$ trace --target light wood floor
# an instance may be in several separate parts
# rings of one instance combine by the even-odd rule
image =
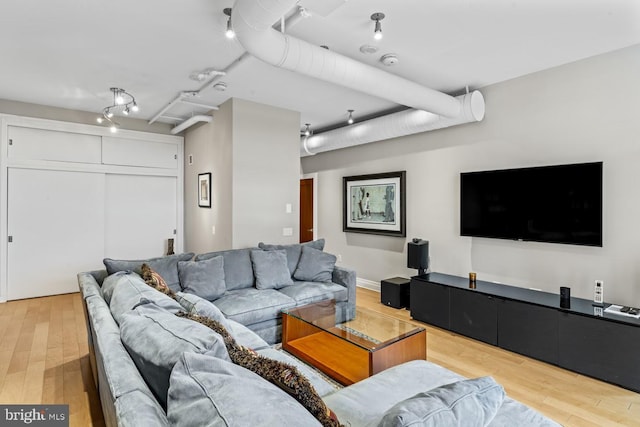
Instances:
[[[0,403],[7,404],[65,403],[70,405],[70,426],[103,426],[104,422],[89,365],[85,323],[80,294],[71,294],[9,302],[0,305]],[[577,374],[421,323],[412,321],[407,310],[390,308],[380,304],[380,293],[358,288],[357,300],[359,305],[393,317],[419,324],[427,328],[427,359],[470,378],[490,375],[503,385],[510,396],[536,409],[565,426],[640,426],[640,394]]]

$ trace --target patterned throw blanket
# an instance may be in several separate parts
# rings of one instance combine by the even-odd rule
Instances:
[[[178,312],[177,316],[201,323],[220,335],[223,339],[229,355],[232,362],[253,372],[277,386],[297,400],[301,404],[325,427],[344,427],[339,421],[336,416],[326,405],[307,378],[295,367],[288,364],[259,355],[254,351],[238,344],[222,324],[208,317],[199,315],[194,313]],[[160,275],[151,269],[147,264],[143,264],[141,268],[142,278],[148,285],[176,300],[176,295],[167,285]]]

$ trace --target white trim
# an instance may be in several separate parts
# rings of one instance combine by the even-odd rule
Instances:
[[[380,282],[373,281],[357,277],[356,282],[356,286],[371,290],[378,292],[381,292],[381,286]]]
[[[307,174],[301,175],[300,179],[313,179],[313,188],[312,186],[313,194],[313,240],[318,240],[318,182],[319,176],[318,178],[318,173],[311,173]]]

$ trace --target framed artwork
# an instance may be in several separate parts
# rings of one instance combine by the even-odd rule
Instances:
[[[205,208],[211,208],[211,175],[210,171],[209,173],[202,173],[198,175],[198,206]]]
[[[343,231],[348,232],[373,234],[402,237],[406,237],[405,187],[406,171],[343,177]]]

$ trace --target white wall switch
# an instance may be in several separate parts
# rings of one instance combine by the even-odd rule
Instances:
[[[604,302],[603,288],[604,282],[601,280],[597,280],[595,281],[594,294],[594,303],[601,304],[605,303]]]
[[[292,204],[288,203],[286,205],[286,213],[292,213]]]
[[[286,227],[284,228],[283,229],[283,236],[292,236],[293,234],[293,229],[290,227]]]
[[[215,235],[216,233],[216,227],[214,226],[212,226],[212,234]]]

